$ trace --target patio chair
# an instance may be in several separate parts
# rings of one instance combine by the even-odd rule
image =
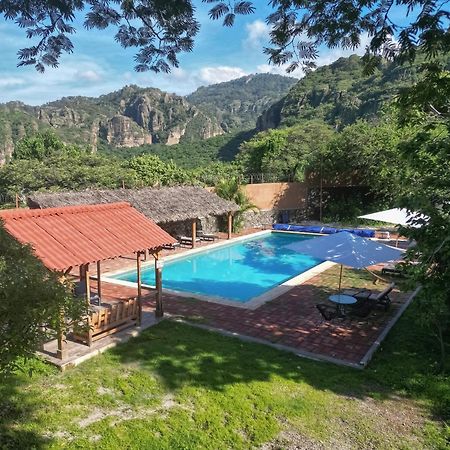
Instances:
[[[175,242],[177,243],[167,244],[162,247],[162,248],[166,250],[174,250],[179,247],[181,246],[180,242]]]
[[[396,262],[395,263],[387,264],[381,269],[382,274],[394,276],[405,276],[405,273],[404,268],[411,267],[416,265],[420,263],[417,261],[408,261],[400,260]]]
[[[205,233],[203,230],[199,230],[197,233],[197,237],[201,239],[199,240],[206,241],[214,241],[219,238],[218,237],[217,235],[209,233]]]
[[[316,304],[316,307],[322,316],[326,321],[329,321],[337,317],[338,317],[338,313],[337,308],[328,304]]]
[[[179,243],[182,245],[192,245],[193,239],[192,237],[188,236],[180,236],[178,239]],[[195,242],[200,242],[200,238],[196,237],[195,240]]]
[[[356,304],[350,305],[347,314],[348,318],[365,318],[369,316],[373,309],[376,304],[371,300],[365,299],[361,299],[363,300],[358,300]]]
[[[347,292],[347,295],[351,295],[358,300],[364,300],[369,301],[373,304],[383,306],[386,312],[389,309],[391,302],[389,295],[395,287],[395,283],[391,283],[390,285],[386,287],[383,291],[378,292],[374,292],[370,290],[363,289],[358,292],[357,293],[355,289],[352,294],[350,290],[343,292]]]

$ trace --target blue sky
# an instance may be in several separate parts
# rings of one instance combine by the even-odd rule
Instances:
[[[269,66],[262,50],[268,39],[268,28],[264,21],[269,9],[263,2],[255,2],[257,6],[256,14],[245,17],[238,17],[234,27],[230,29],[222,27],[221,22],[213,22],[208,19],[207,12],[210,5],[197,1],[197,16],[201,24],[201,29],[196,39],[194,52],[180,56],[180,68],[173,70],[171,74],[138,73],[134,72],[133,49],[124,49],[113,40],[114,29],[86,31],[82,26],[83,16],[76,21],[77,33],[71,38],[75,48],[72,54],[63,56],[58,69],[47,69],[44,74],[39,74],[31,67],[17,68],[17,49],[31,45],[24,32],[13,23],[0,19],[0,37],[1,47],[0,70],[0,103],[13,100],[19,100],[32,105],[41,104],[64,96],[77,95],[97,96],[119,89],[127,84],[136,84],[147,87],[157,87],[166,91],[184,95],[193,91],[199,86],[225,81],[251,73],[271,72],[285,74],[284,68]],[[328,64],[342,56],[347,56],[353,53],[362,54],[368,38],[363,38],[361,47],[355,51],[336,49],[321,49],[318,65]],[[303,73],[297,72],[293,75],[300,78]]]

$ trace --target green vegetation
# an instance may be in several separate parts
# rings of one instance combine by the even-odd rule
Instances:
[[[253,129],[258,118],[268,107],[283,97],[298,80],[294,78],[279,75],[267,74],[256,74],[246,76],[233,80],[209,86],[202,86],[193,93],[187,96],[187,100],[209,114],[216,117],[226,132],[238,129]]]
[[[108,155],[112,155],[118,158],[127,159],[144,154],[152,154],[157,156],[164,162],[173,162],[181,167],[185,169],[193,169],[206,166],[220,161],[225,162],[229,162],[233,160],[238,152],[241,144],[250,139],[255,134],[255,130],[243,131],[236,131],[202,140],[182,141],[178,144],[169,146],[161,144],[143,145],[144,146],[125,148],[115,148],[105,147],[100,150],[100,152]]]
[[[305,171],[315,167],[319,156],[333,137],[334,133],[330,127],[319,121],[311,121],[300,126],[270,130],[257,134],[252,140],[242,143],[240,152],[237,157],[237,162],[241,164],[244,172],[249,174],[256,173],[264,173],[267,181],[271,180],[276,181],[282,180],[303,181],[305,176]]]
[[[199,184],[214,185],[220,177],[240,176],[240,168],[235,163],[215,163],[187,170],[180,167],[170,160],[164,161],[154,154],[143,154],[126,159],[100,153],[90,153],[87,149],[65,144],[52,132],[46,131],[29,138],[25,138],[17,144],[18,152],[12,161],[0,167],[0,195],[13,198],[16,194],[25,195],[30,192],[42,190],[82,190],[88,188],[109,188],[177,185],[182,184]]]
[[[382,61],[375,69],[374,73],[369,76],[364,72],[365,67],[363,60],[354,54],[348,58],[341,58],[332,64],[320,67],[299,81],[282,101],[280,105],[275,105],[265,114],[275,126],[290,126],[304,123],[310,120],[320,120],[340,130],[344,127],[362,118],[369,120],[377,120],[381,111],[402,89],[410,86],[420,79],[420,68],[424,61],[424,57],[420,55],[414,63],[403,65],[393,62]],[[450,61],[448,57],[441,57],[446,65],[450,67]]]
[[[56,273],[50,273],[35,257],[28,246],[21,245],[5,231],[0,220],[0,376],[16,368],[21,359],[34,357],[34,353],[42,342],[54,338],[58,330],[65,331],[67,327],[78,322],[86,312],[86,302],[74,300],[69,293],[69,286],[60,282]],[[60,323],[61,314],[65,315],[67,323]]]
[[[237,177],[232,177],[230,178],[222,178],[215,186],[215,191],[217,195],[227,200],[235,202],[239,207],[239,211],[234,213],[233,224],[233,231],[237,232],[241,231],[244,225],[244,214],[245,212],[258,209],[255,205],[251,203]]]
[[[138,337],[63,374],[37,362],[29,364],[35,371],[31,380],[24,373],[11,377],[0,386],[0,447],[5,448],[80,448],[215,449],[219,448],[250,449],[271,442],[275,449],[307,444],[337,448],[361,448],[446,449],[450,431],[441,420],[450,418],[450,380],[443,376],[436,377],[431,368],[438,357],[429,348],[429,338],[410,323],[415,310],[411,309],[400,322],[368,369],[362,371],[311,361],[261,345],[245,343],[213,333],[166,321],[144,332]]]

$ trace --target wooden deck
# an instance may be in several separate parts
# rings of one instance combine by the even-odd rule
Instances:
[[[104,337],[93,342],[91,347],[71,339],[67,339],[67,356],[62,360],[56,357],[57,345],[57,339],[53,340],[45,344],[43,349],[38,354],[50,363],[62,370],[75,366],[115,346],[120,343],[125,342],[134,336],[136,336],[142,331],[158,323],[160,319],[156,319],[152,308],[145,308],[143,311],[142,322],[141,326],[131,326],[121,331]]]

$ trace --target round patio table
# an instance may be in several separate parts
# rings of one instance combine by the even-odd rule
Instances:
[[[337,312],[340,316],[344,316],[346,315],[345,306],[354,304],[358,301],[357,300],[356,298],[349,295],[341,294],[334,294],[336,295],[331,295],[329,298],[330,301],[336,304]]]

